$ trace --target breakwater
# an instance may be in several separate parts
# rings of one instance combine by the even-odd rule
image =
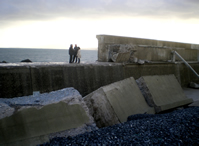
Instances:
[[[142,76],[149,75],[163,75],[174,74],[182,87],[188,86],[189,82],[194,82],[198,83],[199,79],[195,75],[185,64],[181,63],[146,63],[142,65],[135,63],[130,64],[116,63],[111,63],[109,62],[105,63],[101,63],[97,63],[89,64],[79,64],[57,63],[16,63],[0,64],[0,98],[9,98],[22,96],[31,95],[35,92],[43,93],[57,90],[68,87],[73,87],[79,91],[82,96],[84,96],[101,87],[102,86],[131,77],[131,76],[137,79]],[[199,72],[199,62],[191,63],[190,64],[196,72]]]

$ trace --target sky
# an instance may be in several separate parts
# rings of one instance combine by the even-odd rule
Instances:
[[[97,49],[98,43],[96,36],[101,34],[122,36],[153,39],[188,43],[199,44],[199,0],[0,0],[0,48],[32,48],[67,49],[69,48],[70,44],[76,44],[83,49]]]

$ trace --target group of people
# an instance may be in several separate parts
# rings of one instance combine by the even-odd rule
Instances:
[[[69,57],[69,63],[80,63],[81,54],[80,49],[81,48],[76,46],[78,45],[76,43],[74,49],[72,44],[71,43],[69,50],[70,59]]]

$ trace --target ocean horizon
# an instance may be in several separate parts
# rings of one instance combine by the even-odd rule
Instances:
[[[0,62],[5,61],[8,63],[18,63],[22,61],[23,60],[28,59],[32,61],[33,62],[69,62],[69,56],[68,49],[48,49],[30,48],[0,48]],[[97,58],[97,50],[91,50],[81,49],[81,63],[91,63],[96,62]]]

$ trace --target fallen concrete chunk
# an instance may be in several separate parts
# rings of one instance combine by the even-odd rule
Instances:
[[[137,80],[135,81],[137,82],[139,87],[149,106],[153,106],[155,109],[156,113],[181,106],[189,104],[193,102],[193,100],[189,98],[187,98],[182,89],[175,76],[173,75],[164,75],[160,76],[154,75],[156,76],[144,76],[140,78]]]
[[[139,58],[138,63],[138,64],[142,64],[141,65],[145,63],[145,61],[144,60],[140,60]]]
[[[1,106],[0,110],[4,109],[4,111],[10,111],[6,114],[1,112],[0,117],[4,117],[0,121],[0,145],[34,145],[40,144],[49,141],[49,138],[55,137],[59,135],[66,136],[72,136],[86,132],[87,132],[87,125],[91,129],[90,127],[96,128],[93,119],[89,114],[89,111],[86,105],[78,91],[73,88],[67,88],[60,90],[42,94],[37,94],[33,96],[29,96],[10,99],[0,99],[0,105],[8,104],[5,106]]]
[[[126,52],[124,53],[118,53],[117,57],[115,62],[116,62],[120,63],[129,61],[129,59],[131,55],[131,53],[130,52]]]
[[[112,125],[127,121],[127,117],[134,114],[140,114],[147,113],[151,114],[155,113],[154,108],[148,106],[136,83],[133,77],[102,87],[88,95],[83,98],[87,105],[89,109],[90,114],[93,116],[97,126],[99,127],[103,127]]]
[[[199,84],[192,82],[188,85],[192,88],[199,89]]]
[[[108,46],[109,54],[109,58],[114,62],[120,63],[132,61],[131,57],[135,56],[134,55],[134,53],[136,50],[134,45],[124,44],[113,44],[115,45],[110,45]]]

